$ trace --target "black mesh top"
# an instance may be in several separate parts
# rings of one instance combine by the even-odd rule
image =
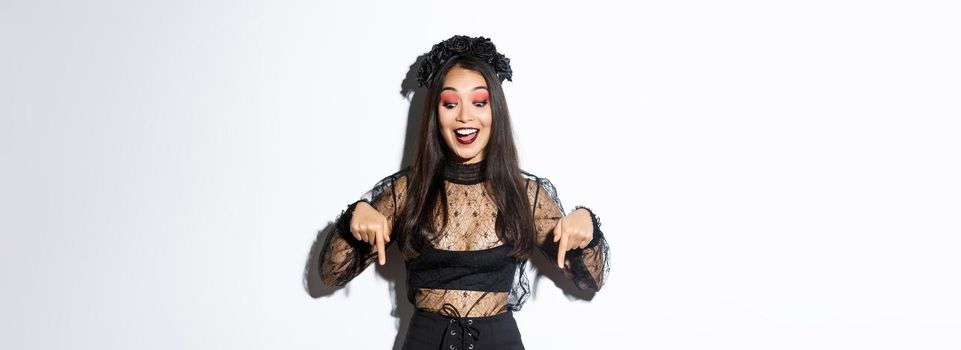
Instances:
[[[487,188],[483,169],[485,161],[471,164],[447,162],[444,175],[448,199],[448,230],[432,239],[430,245],[415,258],[406,258],[408,299],[417,308],[441,314],[445,304],[452,304],[463,317],[480,317],[520,310],[530,292],[526,271],[527,260],[521,261],[507,255],[511,247],[501,241],[495,231],[497,209]],[[354,206],[361,201],[366,201],[386,217],[391,227],[404,202],[409,167],[382,179],[358,201],[353,203],[337,218],[334,231],[327,238],[321,251],[320,270],[324,284],[338,286],[346,284],[377,259],[377,254],[370,244],[355,239],[349,231],[349,222]],[[565,256],[563,274],[583,290],[599,291],[609,272],[609,248],[598,219],[588,208],[577,206],[589,210],[593,223],[593,239],[587,247],[570,250]],[[537,247],[556,268],[558,243],[553,242],[552,233],[557,221],[565,215],[554,186],[546,179],[523,172],[535,221]],[[392,239],[384,245],[388,248],[396,239]]]

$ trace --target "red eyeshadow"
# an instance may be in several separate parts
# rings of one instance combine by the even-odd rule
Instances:
[[[473,98],[475,101],[480,100],[485,100],[488,98],[489,94],[486,90],[479,90],[481,91],[477,91],[473,94]]]
[[[441,94],[441,103],[445,104],[452,103],[457,103],[458,101],[455,93],[451,92],[446,92]]]

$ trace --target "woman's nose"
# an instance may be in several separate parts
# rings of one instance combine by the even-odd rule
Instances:
[[[471,109],[472,105],[466,105],[461,107],[457,115],[456,121],[465,122],[472,120],[473,120],[474,116],[473,114],[474,112],[472,108]]]

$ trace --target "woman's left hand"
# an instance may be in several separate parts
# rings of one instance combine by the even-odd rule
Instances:
[[[571,249],[584,248],[589,244],[593,237],[593,222],[589,211],[585,209],[578,209],[569,215],[565,216],[558,221],[553,231],[554,238],[553,241],[559,243],[557,258],[557,264],[559,268],[563,269],[566,252]]]

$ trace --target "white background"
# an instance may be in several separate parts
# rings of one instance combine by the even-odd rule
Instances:
[[[176,1],[3,1],[0,8],[0,349],[398,349],[410,306],[393,291],[404,269],[394,247],[386,267],[369,268],[343,289],[325,289],[307,267],[320,232],[369,187],[401,166],[409,115],[418,110],[401,92],[417,57],[453,34],[489,37],[510,58],[515,74],[505,87],[524,169],[553,180],[566,207],[584,204],[597,211],[612,249],[611,279],[591,301],[570,295],[562,281],[530,273],[536,294],[516,316],[528,349],[579,349],[595,346],[640,349],[961,349],[961,295],[959,242],[961,202],[960,12],[946,1],[708,1],[533,3],[509,1],[460,2]]]

